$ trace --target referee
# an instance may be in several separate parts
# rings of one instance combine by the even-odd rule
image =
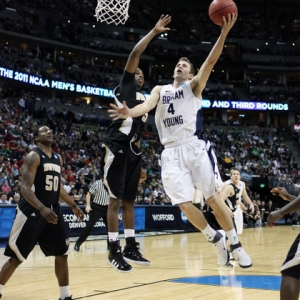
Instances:
[[[109,201],[110,197],[103,184],[102,180],[96,180],[90,188],[90,189],[86,196],[86,205],[85,210],[89,215],[89,219],[85,228],[81,232],[79,237],[75,244],[74,249],[75,251],[79,251],[81,245],[87,238],[91,231],[93,227],[100,218],[102,218],[107,230],[108,226],[107,225],[107,213]],[[107,240],[107,248],[109,248],[108,238]],[[91,195],[93,196],[91,202]]]

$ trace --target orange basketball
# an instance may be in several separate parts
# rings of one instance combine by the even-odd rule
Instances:
[[[210,18],[216,25],[223,26],[224,22],[223,21],[223,17],[224,15],[227,19],[229,13],[233,13],[237,14],[238,10],[236,5],[234,1],[230,0],[215,0],[210,4],[209,9],[209,16]]]

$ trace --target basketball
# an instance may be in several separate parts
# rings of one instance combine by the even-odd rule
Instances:
[[[213,23],[217,24],[215,25],[223,26],[224,22],[223,21],[223,16],[227,17],[229,13],[233,13],[237,14],[238,10],[236,5],[234,1],[230,0],[215,0],[210,4],[209,9],[209,16]]]

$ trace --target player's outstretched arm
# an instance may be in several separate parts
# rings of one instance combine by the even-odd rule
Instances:
[[[283,199],[290,202],[296,199],[296,196],[294,196],[288,193],[286,189],[282,187],[276,187],[271,190],[271,192],[272,194],[277,196],[277,195],[281,197]]]
[[[138,105],[133,108],[129,109],[126,104],[126,101],[123,101],[123,105],[122,107],[111,103],[110,106],[113,108],[108,110],[109,115],[114,121],[120,119],[125,119],[129,117],[133,117],[132,118],[143,115],[147,113],[157,105],[160,96],[160,92],[162,88],[161,86],[157,86],[151,91],[151,95],[143,103]]]
[[[293,212],[299,209],[300,209],[300,196],[299,196],[296,198],[291,202],[285,206],[278,210],[271,212],[267,219],[267,223],[269,227],[270,227],[274,226],[274,222],[277,220],[282,219],[285,214]]]
[[[125,67],[125,70],[130,73],[134,73],[136,70],[139,64],[139,60],[142,53],[143,53],[150,42],[156,35],[162,33],[162,32],[170,30],[170,28],[166,27],[171,21],[171,17],[168,15],[164,16],[163,14],[158,21],[153,29],[144,37],[138,42],[130,54]]]
[[[219,37],[214,46],[210,52],[207,58],[202,65],[198,73],[191,81],[191,86],[194,93],[196,97],[200,98],[203,90],[214,66],[218,60],[222,52],[226,38],[230,30],[236,22],[237,18],[237,14],[231,13],[233,14],[228,14],[228,22],[224,16],[223,18],[224,24],[222,28],[221,33]]]

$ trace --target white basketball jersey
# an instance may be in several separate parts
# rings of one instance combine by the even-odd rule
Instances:
[[[195,96],[190,86],[190,82],[186,81],[179,88],[175,88],[171,85],[164,85],[160,93],[160,98],[156,108],[155,119],[157,129],[159,134],[160,140],[163,145],[187,139],[193,136],[197,130],[198,120],[198,111],[201,110],[202,100]],[[202,127],[202,119],[200,124]]]

